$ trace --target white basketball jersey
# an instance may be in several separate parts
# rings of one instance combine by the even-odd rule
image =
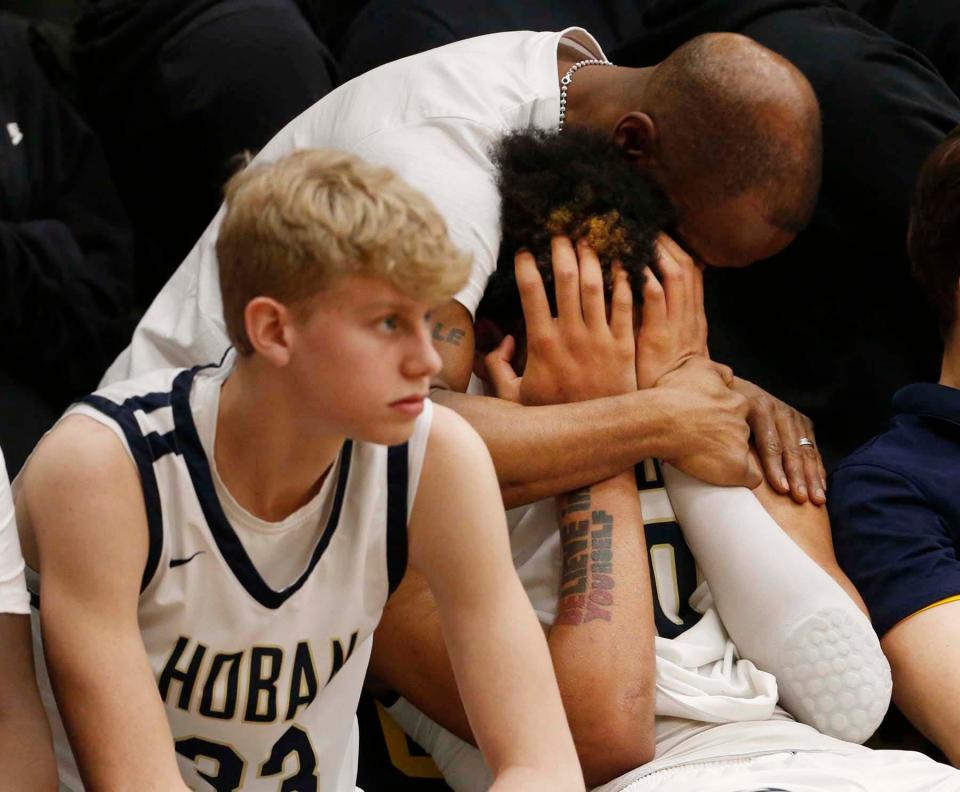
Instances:
[[[432,412],[428,401],[409,443],[391,448],[347,440],[316,498],[281,523],[264,523],[240,509],[220,482],[212,461],[220,386],[230,371],[225,366],[162,371],[107,387],[74,406],[67,414],[84,413],[110,426],[121,436],[139,470],[148,519],[149,553],[141,589],[139,617],[143,640],[167,712],[180,769],[187,784],[197,790],[291,790],[354,790],[357,755],[355,710],[369,658],[373,632],[390,591],[398,584],[406,565],[408,508],[415,494]],[[62,780],[75,791],[82,788],[59,721],[54,726]],[[52,704],[45,668],[39,674],[46,702]]]

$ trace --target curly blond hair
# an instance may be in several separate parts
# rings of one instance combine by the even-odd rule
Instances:
[[[443,219],[428,199],[386,168],[373,166],[348,153],[334,150],[300,150],[269,164],[253,164],[234,175],[225,187],[226,210],[216,245],[227,335],[241,355],[253,352],[243,321],[247,303],[257,296],[268,296],[288,304],[299,304],[351,274],[383,278],[408,297],[436,304],[451,298],[467,282],[472,258],[451,244]]]

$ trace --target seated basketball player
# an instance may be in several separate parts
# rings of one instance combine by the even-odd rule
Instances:
[[[960,774],[918,754],[868,751],[852,741],[868,737],[888,707],[890,675],[856,593],[836,565],[824,509],[794,503],[765,487],[755,492],[706,486],[653,459],[613,478],[511,515],[513,558],[544,627],[587,782],[607,789],[666,790],[860,789],[885,790],[957,789]],[[515,277],[499,269],[480,312],[492,320],[484,334],[511,332],[486,360],[486,373],[500,397],[542,403],[604,395],[652,384],[680,360],[692,356],[708,367],[700,272],[667,236],[655,243],[657,228],[670,222],[653,185],[642,194],[616,177],[616,151],[590,136],[564,137],[526,134],[507,139],[499,154],[505,245],[517,244],[514,233],[522,229],[531,252],[517,256]],[[408,733],[430,751],[455,790],[485,790],[491,778],[470,741],[470,729],[459,707],[429,597],[411,575],[391,603],[378,633],[372,669],[383,683],[405,696],[390,709]],[[642,324],[635,342],[631,324],[632,304],[643,297]],[[582,239],[576,253],[568,241],[550,235],[563,232]],[[655,260],[659,278],[641,271]]]
[[[494,470],[481,441],[463,420],[425,399],[430,377],[440,368],[428,327],[430,305],[449,298],[465,281],[470,263],[448,240],[443,222],[428,201],[390,173],[341,152],[312,150],[241,172],[227,185],[227,208],[217,246],[226,328],[236,350],[218,365],[188,370],[163,370],[105,388],[74,406],[38,447],[27,466],[17,504],[26,534],[25,557],[42,581],[39,615],[50,682],[70,744],[55,724],[60,776],[73,789],[150,790],[353,790],[356,776],[356,705],[380,611],[409,564],[429,580],[467,712],[500,789],[582,789],[582,780],[542,633],[513,570]]]

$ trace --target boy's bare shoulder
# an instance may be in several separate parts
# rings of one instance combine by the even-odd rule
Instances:
[[[69,507],[94,498],[140,498],[138,473],[122,441],[115,432],[95,419],[82,415],[71,415],[61,420],[40,442],[25,466],[18,495],[18,516],[24,510],[28,513],[44,512],[62,506]]]
[[[133,464],[119,436],[111,429],[95,419],[83,415],[75,414],[62,419],[40,442],[25,467],[23,485],[25,490],[38,480],[65,483],[107,483],[120,469],[132,468]]]
[[[95,588],[136,592],[147,553],[148,537],[145,509],[138,471],[119,436],[107,426],[87,416],[71,414],[45,436],[28,461],[17,497],[17,519],[22,521],[21,534],[26,536],[25,552],[38,549],[43,576],[54,570],[60,580],[73,582],[90,596]],[[107,577],[95,577],[107,569],[114,570]],[[103,581],[95,587],[90,580]]]
[[[428,457],[438,457],[448,459],[463,459],[466,455],[471,457],[478,454],[485,458],[490,456],[478,433],[465,419],[449,408],[434,403],[427,452]]]

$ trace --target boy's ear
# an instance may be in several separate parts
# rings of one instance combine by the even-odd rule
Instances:
[[[291,311],[284,305],[271,297],[259,296],[249,301],[244,312],[245,327],[248,338],[254,351],[278,367],[287,366],[291,357],[291,343],[295,332]]]

